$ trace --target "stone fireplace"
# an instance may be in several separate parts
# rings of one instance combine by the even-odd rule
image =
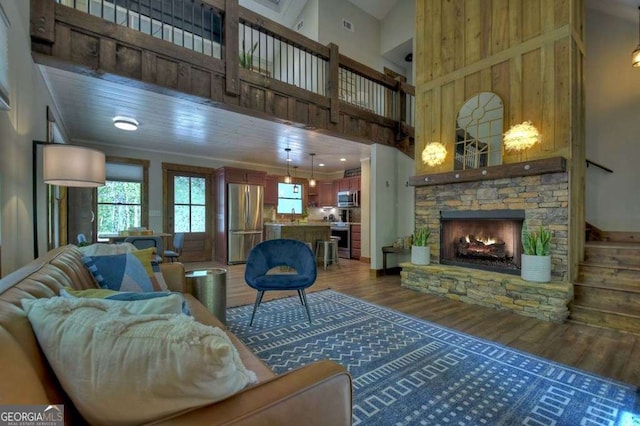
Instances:
[[[525,211],[519,210],[498,210],[440,211],[440,263],[518,275],[520,274],[520,260],[522,252],[521,235]]]
[[[554,322],[563,322],[569,314],[567,305],[573,298],[573,286],[568,282],[569,238],[569,176],[563,159],[556,158],[477,169],[413,177],[409,181],[416,186],[415,201],[416,227],[427,226],[432,232],[429,244],[431,248],[431,264],[425,266],[402,263],[401,281],[404,287],[464,302],[482,305]],[[532,231],[543,225],[551,231],[552,283],[532,283],[520,279],[521,232],[523,224]],[[500,241],[499,247],[488,243],[489,238]]]

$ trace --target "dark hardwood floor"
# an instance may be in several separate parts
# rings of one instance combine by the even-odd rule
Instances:
[[[536,355],[600,375],[635,385],[640,385],[640,336],[623,332],[573,323],[555,324],[492,309],[450,300],[401,288],[399,275],[375,277],[369,269],[369,264],[353,260],[340,259],[340,266],[331,265],[325,270],[318,268],[318,279],[309,291],[316,291],[328,288],[472,335],[500,343]],[[244,265],[219,265],[212,262],[184,264],[186,269],[200,269],[206,267],[222,267],[227,269],[227,307],[254,303],[255,291],[246,285],[243,278]],[[296,292],[266,292],[264,301],[294,295]]]

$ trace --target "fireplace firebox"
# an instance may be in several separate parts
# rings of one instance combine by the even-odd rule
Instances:
[[[520,274],[520,261],[522,252],[521,235],[525,214],[524,210],[479,210],[475,211],[440,211],[440,263],[518,275]]]

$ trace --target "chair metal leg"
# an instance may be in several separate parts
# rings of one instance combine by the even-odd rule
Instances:
[[[260,304],[264,294],[264,291],[260,290],[262,291],[258,291],[254,305],[254,306],[250,322],[250,327],[251,327],[258,307]]]
[[[309,321],[311,324],[312,320],[309,306],[307,302],[305,290],[304,289],[302,290],[298,290],[303,300],[303,305],[305,306],[307,313]]]
[[[297,290],[297,291],[300,301],[303,306],[305,305],[305,300],[303,298],[302,293],[303,295],[303,290]]]

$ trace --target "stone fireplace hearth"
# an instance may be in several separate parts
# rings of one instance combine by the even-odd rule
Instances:
[[[549,321],[562,322],[568,315],[567,305],[573,298],[573,286],[568,282],[569,180],[562,158],[488,167],[484,169],[439,174],[412,178],[411,183],[416,186],[416,227],[427,226],[432,232],[429,245],[431,249],[431,265],[419,266],[408,263],[402,263],[401,281],[404,287],[466,302],[503,309]],[[541,224],[551,231],[552,282],[548,284],[530,283],[520,279],[521,229],[523,221],[527,229],[537,229]],[[494,235],[481,235],[477,227],[488,223],[473,222],[485,214],[499,213],[508,223],[494,227],[490,223],[488,234],[499,234],[499,238],[505,245],[500,249],[487,247],[485,243],[466,245],[467,234],[478,240]],[[486,257],[498,257],[509,265],[492,266]],[[441,226],[441,219],[454,221],[454,227]],[[485,251],[488,256],[477,256]]]

